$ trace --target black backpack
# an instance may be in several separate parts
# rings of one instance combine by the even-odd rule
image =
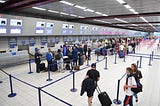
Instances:
[[[62,57],[62,55],[58,53],[59,54],[55,55],[55,59],[58,60],[60,60]]]

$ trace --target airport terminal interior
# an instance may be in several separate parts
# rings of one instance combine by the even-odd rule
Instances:
[[[0,0],[0,106],[160,106],[160,24],[160,0]],[[80,94],[84,91],[83,95]]]

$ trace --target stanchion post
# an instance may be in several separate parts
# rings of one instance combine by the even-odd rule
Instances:
[[[147,65],[152,66],[151,64],[152,56],[150,53],[149,64]]]
[[[85,66],[89,66],[89,54],[87,57],[87,65]]]
[[[3,83],[1,80],[0,83]]]
[[[50,77],[50,69],[51,65],[49,63],[48,66],[48,79],[45,81],[52,81],[52,79]]]
[[[77,90],[75,87],[75,72],[73,70],[72,74],[73,72],[73,88],[69,91],[73,92],[76,92]]]
[[[139,66],[139,60],[137,60],[137,69]]]
[[[8,96],[8,97],[12,97],[16,96],[16,93],[13,93],[13,89],[12,82],[12,77],[10,73],[9,77],[10,83],[10,88],[11,92]]]
[[[142,56],[140,56],[140,63],[139,68],[143,68],[141,66],[142,60]]]
[[[39,106],[41,106],[41,88],[39,86],[38,90],[38,94],[39,102]]]
[[[28,74],[32,74],[33,72],[31,70],[31,59],[29,59],[29,70]]]
[[[115,54],[115,60],[114,64],[117,64],[116,60],[117,62],[117,51]]]
[[[124,62],[126,62],[126,57],[124,53],[123,63]]]
[[[154,51],[152,51],[152,62],[154,58]]]
[[[117,93],[117,98],[113,100],[113,103],[116,104],[121,104],[122,103],[119,99],[119,90],[120,84],[120,80],[118,80]]]
[[[108,69],[107,66],[108,60],[107,62],[107,57],[106,55],[105,67],[104,69],[107,70]]]
[[[99,61],[99,54],[97,52],[97,61]]]

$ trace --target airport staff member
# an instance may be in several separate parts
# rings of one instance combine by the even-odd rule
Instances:
[[[49,48],[47,53],[46,54],[46,59],[48,63],[48,69],[51,69],[52,60],[53,56],[52,53],[51,48]]]
[[[35,58],[36,68],[36,72],[39,73],[40,73],[40,66],[42,54],[40,53],[40,49],[36,49],[38,50],[35,50]]]
[[[96,63],[92,63],[91,65],[91,69],[89,70],[88,71],[82,83],[81,95],[80,93],[81,97],[83,95],[85,91],[87,92],[88,100],[88,106],[91,106],[94,92],[97,86],[97,81],[99,81],[100,77],[100,75],[98,71],[96,69]]]

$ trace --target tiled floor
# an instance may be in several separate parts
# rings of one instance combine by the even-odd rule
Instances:
[[[155,60],[152,62],[152,66],[148,66],[149,60],[149,58],[142,58],[142,68],[140,68],[141,71],[143,75],[142,83],[144,87],[143,92],[139,94],[139,102],[137,103],[134,102],[134,106],[160,106],[160,71],[159,72],[160,66],[159,67],[160,62],[160,58],[159,60]],[[8,98],[8,94],[10,93],[9,84],[9,78],[4,73],[0,72],[0,80],[4,81],[0,85],[0,106],[39,106],[38,97],[38,90],[20,82],[14,79],[13,80],[13,91],[18,95],[12,98]],[[139,60],[139,57],[127,56],[126,58],[126,62],[123,62],[123,59],[117,58],[117,64],[114,64],[114,56],[109,56],[108,59],[108,70],[104,70],[104,68],[105,60],[101,60],[105,57],[101,56],[103,57],[99,57],[100,62],[97,63],[97,70],[99,70],[101,77],[99,83],[99,85],[102,91],[106,91],[109,95],[112,100],[116,98],[117,84],[117,82],[125,72],[125,68],[129,66],[130,66],[131,63],[136,63],[137,60]],[[86,73],[89,68],[80,71],[75,74],[76,80],[76,85],[75,85],[78,90],[77,92],[69,92],[72,87],[72,75],[69,76],[45,88],[43,88],[43,90],[74,106],[87,106],[87,97],[85,93],[83,96],[80,96],[81,83]],[[51,72],[51,77],[53,80],[49,82],[46,81],[47,77],[47,73],[38,73],[40,74],[35,73],[35,65],[36,64],[32,63],[32,68],[33,74],[27,74],[27,73],[29,69],[27,64],[20,65],[12,67],[6,68],[4,70],[9,73],[16,77],[37,87],[41,87],[45,85],[55,81],[58,79],[70,74],[69,71],[64,72],[66,73]],[[43,92],[41,92],[42,106],[67,106],[67,105],[60,101],[48,95]],[[144,45],[140,47],[142,48],[137,49],[138,54],[139,53],[148,53],[150,54],[152,50],[156,51],[153,53],[157,54],[159,53],[156,49],[156,42],[153,46],[148,49],[148,45]],[[120,90],[120,94],[119,99],[123,101],[125,93],[123,90],[123,84],[125,83],[125,79],[124,77],[121,81]],[[97,97],[97,92],[95,92],[95,93],[92,106],[101,106],[99,101]],[[92,62],[96,62],[96,57],[94,54],[92,57]],[[82,68],[86,67],[86,63],[81,67]],[[116,106],[114,103],[112,106]]]

